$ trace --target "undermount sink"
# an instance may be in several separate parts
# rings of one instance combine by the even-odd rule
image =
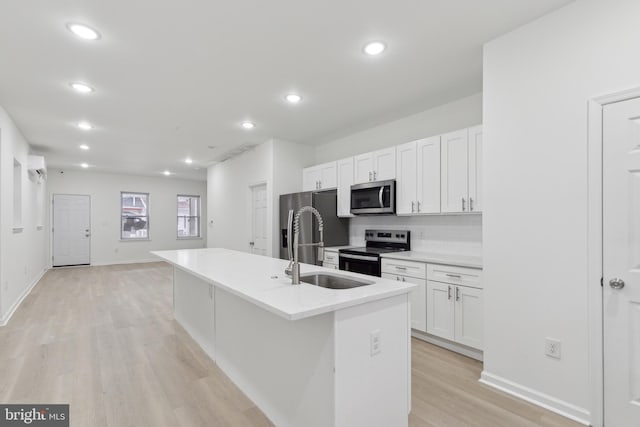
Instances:
[[[331,289],[349,289],[362,286],[374,284],[376,282],[357,279],[350,277],[335,274],[321,273],[308,273],[300,275],[300,281],[309,284]]]

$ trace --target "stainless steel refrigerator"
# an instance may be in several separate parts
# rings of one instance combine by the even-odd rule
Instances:
[[[311,191],[281,195],[279,208],[280,224],[280,259],[289,259],[287,245],[290,237],[293,243],[293,235],[288,237],[288,222],[290,209],[296,212],[304,206],[312,206],[317,209],[323,218],[324,228],[323,232],[325,246],[349,245],[349,218],[338,218],[337,213],[337,194],[335,190],[317,192]],[[309,243],[319,241],[318,223],[309,211],[301,214],[299,243]],[[299,261],[303,263],[321,265],[322,261],[317,259],[318,247],[302,246],[299,249]]]

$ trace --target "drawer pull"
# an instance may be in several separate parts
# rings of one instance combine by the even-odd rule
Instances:
[[[395,266],[396,269],[403,270],[407,270],[407,267],[401,266]]]
[[[451,300],[451,286],[448,286],[448,300]]]
[[[448,277],[461,279],[461,275],[457,274],[446,273],[447,278]]]
[[[459,301],[460,299],[459,290],[461,289],[458,287],[456,287],[456,301]]]

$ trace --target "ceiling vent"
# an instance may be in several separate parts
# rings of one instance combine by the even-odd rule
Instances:
[[[259,144],[246,143],[235,148],[222,154],[213,161],[217,162],[223,162],[240,155],[255,148]]]
[[[46,181],[47,173],[45,158],[43,156],[30,155],[28,158],[28,172],[30,177],[35,181],[39,183],[45,181]]]

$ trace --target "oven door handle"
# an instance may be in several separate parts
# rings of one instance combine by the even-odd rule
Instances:
[[[338,255],[341,258],[358,260],[367,261],[377,262],[379,258],[375,257],[349,254],[342,254],[342,253]]]
[[[379,192],[379,200],[380,208],[384,208],[383,200],[383,196],[384,186],[381,186]]]

